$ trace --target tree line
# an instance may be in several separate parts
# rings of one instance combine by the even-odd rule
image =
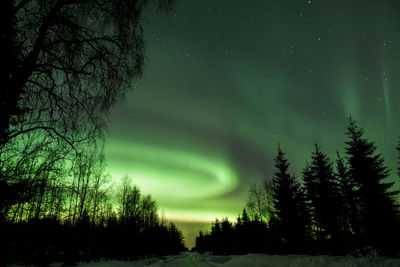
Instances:
[[[351,117],[347,127],[344,157],[338,152],[334,163],[316,144],[310,159],[302,170],[301,176],[297,177],[289,172],[290,164],[279,144],[274,162],[275,169],[271,183],[266,181],[262,186],[254,185],[250,188],[248,201],[245,208],[234,224],[225,219],[213,221],[210,233],[198,233],[195,250],[202,252],[209,251],[216,253],[246,253],[251,252],[284,253],[331,254],[337,255],[350,254],[361,255],[371,253],[395,256],[400,250],[400,223],[398,199],[399,191],[395,189],[393,181],[388,181],[389,171],[381,154],[377,153],[375,144],[367,139],[364,132]],[[400,156],[400,141],[397,147]],[[400,177],[400,166],[397,173]]]
[[[0,249],[4,254],[2,261],[6,263],[17,262],[26,264],[45,265],[52,262],[63,262],[68,265],[80,261],[97,260],[101,258],[112,259],[129,259],[151,255],[158,255],[175,254],[186,249],[184,243],[182,234],[173,223],[169,223],[158,215],[158,208],[156,203],[150,195],[144,195],[137,186],[133,185],[128,175],[123,177],[120,184],[113,188],[110,183],[105,183],[107,176],[102,172],[104,161],[92,154],[93,158],[85,159],[89,161],[80,162],[82,169],[72,170],[77,175],[65,180],[58,177],[40,182],[40,186],[33,192],[28,192],[24,199],[20,199],[8,208],[0,223]]]

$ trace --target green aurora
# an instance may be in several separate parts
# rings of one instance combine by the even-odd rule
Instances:
[[[291,171],[298,175],[311,154],[315,142],[333,159],[337,150],[343,152],[347,116],[352,115],[366,131],[368,137],[375,142],[392,170],[397,169],[395,148],[399,134],[400,94],[400,2],[392,0],[282,1],[178,0],[171,13],[163,14],[149,9],[144,31],[147,48],[147,63],[143,78],[135,83],[132,93],[128,95],[126,103],[116,108],[110,116],[110,132],[106,152],[110,174],[116,183],[125,173],[146,193],[150,193],[156,200],[168,219],[177,222],[185,234],[187,245],[192,246],[194,236],[198,230],[207,228],[211,220],[227,216],[233,220],[244,206],[250,184],[272,178],[273,161],[278,140],[291,161]],[[391,179],[398,179],[393,170]]]

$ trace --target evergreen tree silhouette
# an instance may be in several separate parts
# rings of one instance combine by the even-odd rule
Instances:
[[[359,234],[360,229],[358,217],[358,209],[357,202],[358,204],[357,191],[357,184],[352,178],[349,173],[349,167],[345,158],[342,157],[339,152],[337,152],[336,167],[336,174],[338,185],[339,193],[341,197],[341,204],[340,206],[342,210],[341,217],[341,231],[349,237],[354,234]]]
[[[286,249],[293,250],[296,246],[298,247],[305,240],[307,232],[307,227],[306,212],[303,193],[300,189],[299,183],[295,180],[293,176],[288,173],[289,164],[287,159],[285,158],[285,154],[278,144],[277,154],[275,161],[276,170],[273,179],[273,191],[274,201],[276,230],[281,234],[281,241]]]
[[[385,253],[392,253],[393,248],[395,247],[397,227],[395,227],[397,208],[394,198],[398,195],[398,191],[393,190],[394,182],[387,182],[383,181],[389,176],[389,169],[385,166],[383,156],[376,153],[376,147],[374,143],[367,140],[364,136],[364,130],[357,126],[356,122],[350,116],[347,131],[348,141],[345,142],[349,165],[349,175],[357,184],[358,189],[357,191],[359,199],[359,213],[360,219],[361,244],[365,246],[371,246]]]
[[[305,184],[307,197],[315,228],[316,237],[320,240],[332,240],[335,247],[340,237],[340,198],[336,181],[331,163],[326,155],[320,151],[319,146],[315,144],[315,150],[312,155],[312,161],[308,164],[303,172],[303,177]]]

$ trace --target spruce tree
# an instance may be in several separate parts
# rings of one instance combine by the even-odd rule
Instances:
[[[320,151],[318,145],[315,145],[315,150],[312,155],[312,161],[306,167],[303,172],[303,177],[305,184],[307,204],[309,204],[314,226],[316,237],[321,240],[333,240],[335,244],[340,237],[340,197],[338,192],[338,188],[333,171],[332,164],[326,155]]]
[[[358,201],[357,194],[357,185],[356,183],[349,174],[349,169],[346,159],[344,158],[337,151],[336,168],[336,179],[338,183],[338,188],[341,199],[340,207],[342,210],[341,217],[341,231],[347,234],[348,236],[359,233],[358,209],[357,205]]]
[[[287,248],[292,249],[300,245],[300,243],[305,240],[307,231],[306,218],[305,220],[306,215],[304,211],[304,198],[300,189],[300,185],[288,171],[289,164],[287,159],[285,158],[285,154],[278,145],[277,155],[275,159],[275,164],[276,170],[274,174],[273,181],[274,211],[274,215],[276,222],[276,227],[279,233],[281,233],[281,239],[284,244],[287,243]]]
[[[394,246],[394,237],[397,206],[394,199],[398,192],[393,191],[393,182],[387,182],[383,181],[389,176],[389,169],[385,166],[383,156],[376,153],[376,147],[374,143],[367,140],[364,136],[364,130],[357,126],[356,122],[350,118],[347,130],[348,141],[346,143],[346,151],[349,163],[349,176],[357,183],[359,202],[359,213],[361,225],[361,237],[362,245],[367,246],[371,246],[386,253],[390,253]]]

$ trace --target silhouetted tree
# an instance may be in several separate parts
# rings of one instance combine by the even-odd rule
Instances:
[[[218,254],[231,254],[255,252],[268,252],[269,246],[268,237],[269,233],[268,228],[266,223],[258,219],[251,219],[247,217],[246,210],[243,208],[242,218],[240,215],[235,225],[225,218],[221,221],[217,219],[212,223],[211,232],[208,234],[200,231],[198,236],[196,238],[196,245],[194,250],[201,252],[205,252],[209,251]]]
[[[156,254],[161,255],[180,252],[185,249],[181,232],[172,224],[167,225],[160,221],[157,214],[157,205],[150,195],[143,195],[138,188],[131,183],[129,177],[125,177],[116,191],[111,190],[105,173],[104,162],[104,156],[101,149],[94,149],[78,156],[71,164],[70,169],[66,171],[63,160],[58,159],[59,153],[55,150],[48,150],[38,149],[40,157],[28,154],[16,159],[20,168],[16,169],[14,174],[10,168],[4,173],[10,173],[10,177],[14,175],[21,175],[20,180],[30,182],[26,199],[22,200],[18,197],[14,201],[10,196],[16,193],[5,191],[5,208],[1,210],[4,215],[0,223],[0,251],[5,252],[6,256],[0,259],[0,265],[4,262],[21,262],[25,264],[45,265],[55,261],[62,261],[69,265],[77,261],[93,260],[102,257],[122,259]],[[119,200],[119,211],[114,207],[115,199]],[[19,186],[24,183],[15,183]]]
[[[105,158],[104,154],[101,153],[98,157],[98,159],[94,167],[89,196],[90,201],[89,202],[92,207],[90,209],[90,213],[92,218],[91,220],[95,222],[99,219],[103,219],[103,215],[100,213],[104,212],[104,207],[109,201],[111,186],[109,183],[110,176],[106,173]]]
[[[164,245],[164,248],[170,246],[167,250],[165,254],[171,253],[176,254],[182,251],[186,250],[186,248],[184,245],[184,238],[181,231],[177,228],[175,224],[171,222],[169,225],[168,230],[169,237],[169,242]]]
[[[151,195],[146,195],[142,197],[141,204],[141,221],[144,226],[153,226],[159,223],[159,219],[157,213],[157,206],[156,202],[152,199]]]
[[[0,20],[2,27],[0,38],[0,41],[2,45],[2,49],[0,49],[0,53],[2,61],[0,64],[0,83],[2,87],[0,91],[0,149],[6,141],[8,133],[8,127],[16,125],[21,114],[21,108],[13,107],[12,109],[7,102],[11,94],[10,85],[11,87],[11,77],[16,71],[18,66],[21,63],[18,54],[22,52],[18,44],[18,35],[16,28],[17,19],[15,15],[15,0],[3,0],[0,5]]]
[[[7,0],[1,2],[1,20],[5,30],[1,36],[2,46],[1,83],[3,88],[0,92],[0,148],[6,143],[20,135],[31,131],[41,131],[72,145],[89,136],[96,136],[104,124],[103,116],[115,102],[123,98],[133,79],[140,77],[143,67],[143,29],[142,24],[143,10],[150,1],[128,0],[107,1],[103,0],[25,0],[19,1]],[[167,9],[171,6],[172,0],[157,0],[160,8]]]
[[[0,168],[0,183],[5,191],[16,192],[9,198],[21,207],[29,192],[33,192],[39,204],[35,208],[31,206],[31,213],[39,214],[42,209],[48,180],[55,180],[54,168],[52,172],[30,159],[31,153],[38,160],[47,161],[46,148],[57,149],[59,157],[64,157],[64,166],[69,166],[68,160],[74,161],[76,157],[81,157],[87,147],[98,146],[97,140],[102,138],[106,115],[113,105],[124,98],[126,92],[131,86],[131,82],[141,76],[144,62],[143,29],[142,24],[144,8],[152,1],[128,0],[107,1],[103,0],[6,0],[0,2],[2,32],[0,37],[1,45],[0,83],[2,87],[0,91],[0,165],[8,164],[7,169]],[[33,163],[26,169],[35,174],[34,168],[38,168],[35,182],[26,182],[27,175],[15,175],[11,168],[22,169],[19,161],[12,158],[15,154],[25,162]],[[173,0],[155,0],[159,7],[164,10],[170,8]],[[10,201],[0,200],[0,211],[9,209]],[[81,187],[83,195],[82,201],[87,201],[86,189]],[[62,166],[60,158],[54,165]],[[78,210],[83,213],[83,205]],[[60,192],[54,189],[53,193]]]
[[[238,217],[236,224],[231,224],[227,221],[214,220],[210,234],[200,232],[196,239],[196,245],[194,249],[200,252],[210,251],[217,254],[262,252],[267,253],[320,253],[329,254],[368,253],[376,249],[380,254],[393,255],[398,251],[399,223],[397,211],[398,207],[394,200],[399,192],[393,190],[392,183],[385,183],[384,179],[388,177],[388,171],[384,164],[381,156],[374,153],[376,149],[373,143],[366,140],[363,136],[363,131],[350,119],[347,134],[350,140],[346,142],[346,149],[347,157],[343,158],[337,153],[336,168],[334,172],[330,159],[316,145],[310,162],[308,162],[302,172],[304,185],[297,181],[294,176],[288,173],[289,163],[279,145],[275,163],[276,170],[274,173],[272,187],[273,207],[268,210],[272,211],[268,224],[261,220],[257,197],[262,195],[260,189],[253,185],[250,191],[253,197],[251,208],[253,208],[252,216],[248,215],[246,207]],[[400,142],[398,148],[400,154]]]
[[[140,205],[141,205],[140,200],[142,196],[138,187],[132,186],[132,182],[129,176],[125,175],[121,180],[121,184],[118,189],[117,193],[117,197],[119,208],[119,215],[122,219],[124,218],[139,219]]]
[[[249,222],[250,220],[248,216],[247,212],[245,208],[243,208],[242,213],[242,217],[239,216],[239,219],[241,219],[241,222],[244,224]]]
[[[227,219],[229,218],[223,218],[220,224],[221,226],[221,232],[220,236],[221,240],[221,249],[220,253],[224,254],[228,254],[232,252],[235,248],[235,236],[234,229],[232,223]]]
[[[108,200],[107,193],[110,187],[105,173],[104,158],[101,148],[86,149],[84,154],[80,154],[73,160],[63,154],[63,148],[56,145],[45,137],[43,143],[34,145],[30,143],[20,149],[16,149],[7,152],[7,157],[4,162],[0,162],[3,174],[7,176],[7,184],[4,188],[8,189],[9,195],[2,211],[7,220],[16,221],[53,216],[58,217],[62,216],[74,223],[81,217],[84,211],[95,220],[98,213],[102,212]],[[10,192],[13,187],[18,188]]]
[[[127,175],[122,178],[121,183],[118,189],[117,194],[118,206],[119,214],[121,221],[130,224],[135,225],[135,227],[152,227],[159,224],[159,219],[157,213],[157,205],[150,195],[142,195],[138,187],[133,185],[130,178]]]
[[[56,144],[47,137],[36,133],[25,134],[24,139],[20,139],[19,146],[7,146],[7,150],[2,155],[2,161],[0,161],[0,180],[2,180],[6,191],[13,188],[18,188],[19,190],[13,192],[15,202],[7,208],[7,214],[8,220],[18,220],[36,217],[40,217],[44,215],[51,216],[62,211],[61,207],[64,200],[65,183],[64,179],[67,173],[66,164],[67,157],[64,153],[65,146]]]
[[[337,152],[336,167],[336,174],[338,185],[339,193],[341,197],[341,230],[344,234],[348,235],[348,238],[355,234],[359,234],[360,230],[359,224],[358,209],[358,203],[359,203],[357,195],[357,184],[352,178],[349,173],[349,168],[346,160]]]
[[[317,145],[315,145],[315,150],[312,155],[312,160],[306,167],[303,172],[303,178],[305,183],[306,197],[309,204],[315,230],[316,237],[320,240],[330,240],[334,244],[330,244],[338,249],[342,249],[338,243],[341,238],[340,224],[341,212],[341,199],[332,166],[326,154],[322,153]]]
[[[300,186],[293,176],[288,173],[289,163],[279,145],[278,144],[277,155],[274,161],[276,170],[273,177],[274,214],[275,214],[274,221],[276,225],[276,231],[280,234],[282,243],[285,249],[292,250],[304,243],[308,233],[307,214],[305,207],[303,192],[300,190]]]
[[[398,192],[393,190],[393,182],[387,182],[383,181],[389,176],[389,169],[384,165],[384,160],[381,155],[376,153],[376,147],[374,143],[367,140],[364,136],[364,130],[358,127],[355,121],[350,118],[347,130],[348,141],[346,141],[346,151],[349,163],[349,175],[357,184],[358,190],[357,190],[359,201],[360,230],[362,239],[362,244],[372,246],[377,249],[383,250],[384,253],[391,253],[391,249],[395,247],[397,228],[395,225],[397,212],[397,206],[394,199]]]
[[[258,184],[254,183],[255,184],[252,184],[249,190],[248,197],[246,204],[247,210],[248,210],[250,215],[254,218],[258,217],[262,222],[263,218],[264,220],[268,220],[270,216],[270,212],[272,203],[270,203],[270,198],[267,191],[268,187],[262,186]]]

